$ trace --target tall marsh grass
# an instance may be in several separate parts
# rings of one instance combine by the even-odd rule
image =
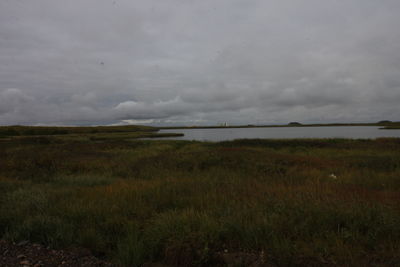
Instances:
[[[230,142],[212,143],[177,141],[122,140],[118,138],[114,140],[79,141],[63,138],[48,143],[13,140],[0,143],[0,236],[13,241],[28,240],[56,247],[81,246],[91,249],[95,254],[126,266],[138,266],[147,262],[159,262],[179,266],[206,266],[219,264],[216,255],[222,252],[264,254],[268,262],[280,266],[331,266],[356,265],[395,266],[400,264],[400,139],[356,140],[331,139],[327,140],[240,140]]]

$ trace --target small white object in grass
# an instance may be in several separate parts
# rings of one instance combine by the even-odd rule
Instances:
[[[332,173],[332,174],[329,175],[329,177],[333,179],[337,179],[337,176],[336,175]]]

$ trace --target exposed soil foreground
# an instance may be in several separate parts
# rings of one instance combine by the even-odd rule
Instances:
[[[55,266],[68,266],[73,267],[80,266],[97,266],[106,267],[117,266],[110,263],[100,260],[95,257],[86,249],[55,250],[43,247],[42,245],[25,242],[21,242],[17,244],[0,240],[0,267],[26,266],[40,267]]]
[[[0,240],[0,267],[11,267],[15,266],[32,267],[50,267],[54,266],[77,267],[81,266],[112,267],[118,267],[119,265],[113,264],[99,259],[93,256],[89,250],[82,248],[78,248],[66,250],[56,250],[42,246],[42,245],[25,241],[18,243],[9,242],[4,240]],[[266,262],[266,257],[264,253],[259,254],[251,253],[231,253],[227,251],[214,254],[213,260],[214,266],[239,266],[262,267],[270,267],[275,266]],[[191,251],[187,251],[176,252],[178,251],[167,252],[167,263],[146,263],[141,266],[145,267],[164,267],[193,266],[193,259]]]

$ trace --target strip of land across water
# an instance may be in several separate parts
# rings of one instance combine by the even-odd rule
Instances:
[[[229,266],[400,266],[400,138],[381,138],[372,140],[336,139],[241,140],[221,142],[209,142],[158,140],[137,140],[139,136],[157,134],[158,128],[135,126],[113,127],[36,127],[11,126],[0,129],[0,237],[8,247],[15,243],[39,244],[47,250],[68,251],[71,247],[89,251],[100,260],[126,266]]]
[[[381,129],[400,129],[400,122],[382,121],[375,123],[330,123],[324,124],[318,123],[320,124],[304,124],[296,122],[292,122],[288,124],[283,124],[255,125],[250,124],[246,125],[223,125],[195,126],[197,125],[191,126],[176,126],[160,127],[160,129],[201,129],[224,128],[263,128],[286,127],[327,127],[350,126],[375,126],[382,127]]]

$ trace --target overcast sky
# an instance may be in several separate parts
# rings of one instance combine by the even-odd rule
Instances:
[[[400,0],[195,0],[0,0],[0,125],[20,124],[45,125],[83,125],[133,123],[184,125],[214,124],[224,122],[239,124],[286,123],[291,121],[310,122],[359,122],[400,119]]]

